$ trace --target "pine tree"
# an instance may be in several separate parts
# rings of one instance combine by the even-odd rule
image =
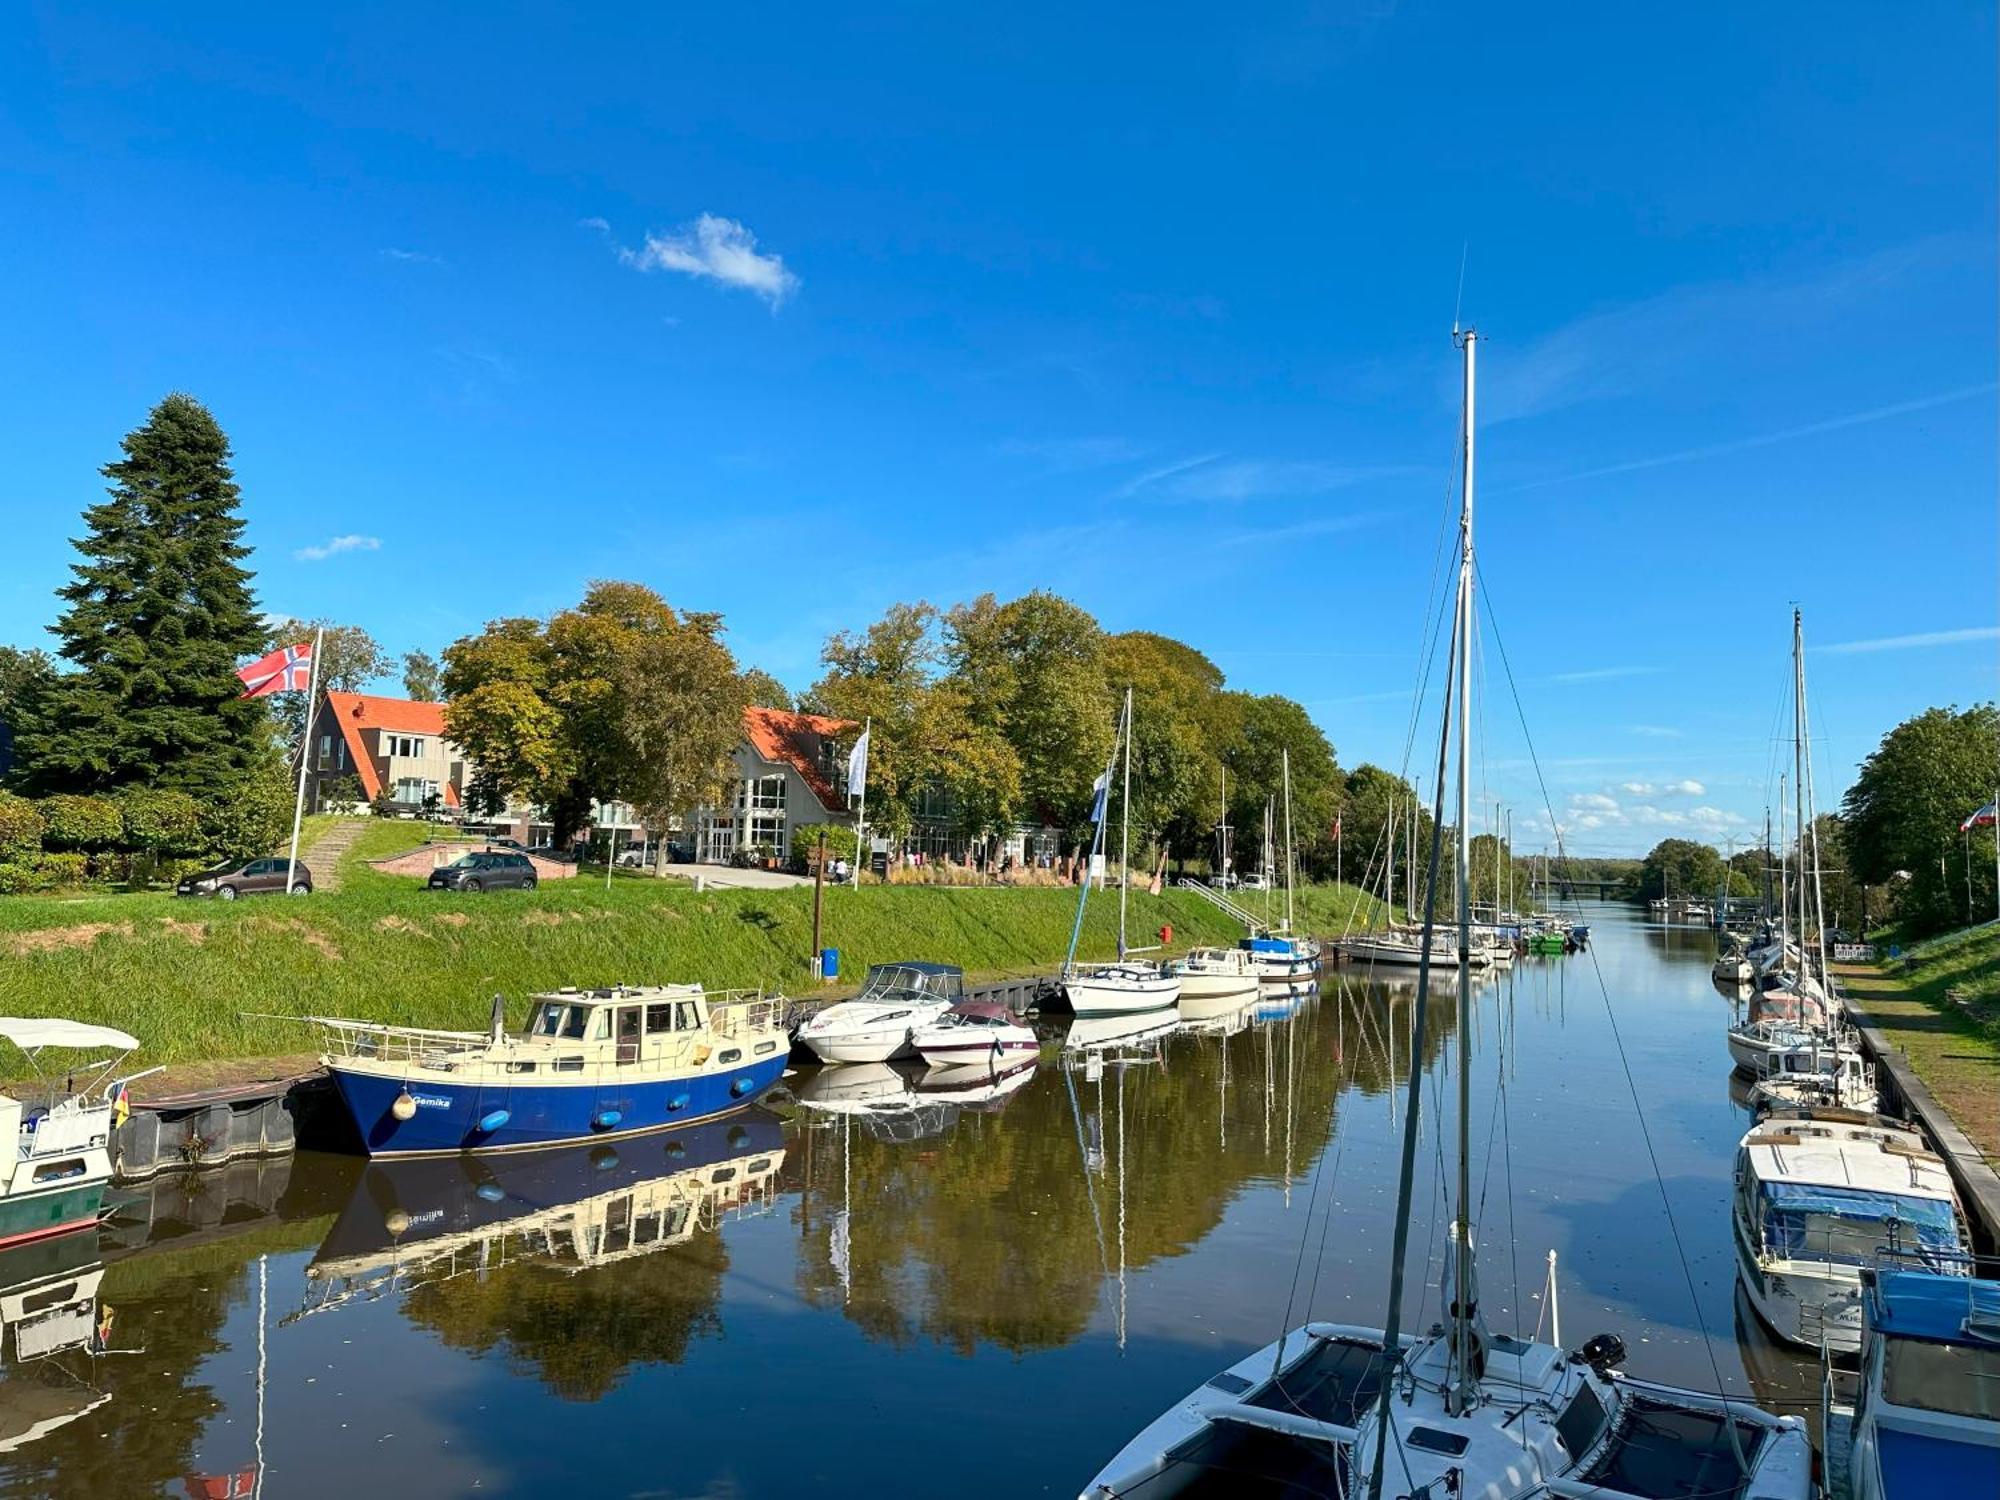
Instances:
[[[261,647],[265,633],[250,579],[227,438],[211,414],[191,396],[169,394],[122,443],[124,458],[105,467],[109,499],[87,509],[74,581],[58,592],[68,607],[53,630],[71,670],[51,680],[17,739],[18,779],[36,792],[102,792],[136,784],[178,789],[211,803],[232,796],[250,775],[267,773],[274,753],[266,704],[242,700],[236,665]]]

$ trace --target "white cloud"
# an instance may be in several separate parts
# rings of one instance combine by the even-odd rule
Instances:
[[[1705,787],[1701,782],[1691,779],[1685,779],[1669,783],[1662,789],[1665,793],[1692,796],[1700,796],[1705,794]]]
[[[1212,453],[1150,469],[1129,481],[1117,491],[1121,499],[1149,489],[1169,498],[1199,502],[1236,502],[1278,496],[1319,494],[1376,480],[1401,477],[1418,471],[1403,465],[1340,465],[1311,461],[1247,459],[1224,462],[1221,453]]]
[[[1571,810],[1585,810],[1612,813],[1619,812],[1620,805],[1616,799],[1607,795],[1595,793],[1580,793],[1571,795],[1570,802]]]
[[[1628,725],[1627,732],[1637,736],[1653,738],[1683,738],[1683,731],[1675,727],[1647,724]]]
[[[2000,627],[1982,626],[1839,643],[1815,648],[1829,654],[1850,654],[1933,647],[2000,639]]]
[[[746,290],[764,299],[775,310],[802,285],[798,276],[786,268],[780,255],[758,252],[755,235],[741,223],[731,219],[704,213],[690,226],[673,233],[647,235],[642,249],[619,248],[620,262],[644,272],[660,270],[676,272]]]
[[[300,548],[294,552],[295,559],[302,561],[320,561],[340,554],[357,551],[375,551],[381,549],[381,540],[377,537],[355,534],[334,536],[324,543]]]
[[[442,267],[447,264],[443,257],[429,252],[392,247],[383,249],[377,253],[384,259],[404,263],[421,264]]]
[[[1549,680],[1562,683],[1576,683],[1656,674],[1661,669],[1655,666],[1627,665],[1570,671],[1554,674]]]
[[[1656,789],[1652,783],[1636,781],[1629,781],[1620,784],[1619,789],[1624,793],[1635,796],[1647,796],[1653,794]]]

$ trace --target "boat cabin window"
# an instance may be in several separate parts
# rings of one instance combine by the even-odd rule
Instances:
[[[611,1016],[609,1007],[597,1011],[588,1036],[593,1040],[601,1041],[610,1039]]]
[[[1596,1443],[1606,1424],[1605,1410],[1593,1387],[1586,1381],[1579,1388],[1575,1396],[1557,1419],[1557,1431],[1565,1449],[1573,1460],[1579,1458]]]
[[[587,1012],[584,1007],[556,1002],[544,1002],[533,1025],[534,1035],[582,1039],[585,1033]]]
[[[676,1006],[678,1029],[690,1031],[698,1029],[700,1025],[696,1003],[689,1001],[681,1001]]]
[[[1772,1251],[1792,1259],[1822,1260],[1847,1265],[1873,1265],[1886,1253],[1937,1252],[1955,1260],[1962,1250],[1953,1206],[1947,1201],[1874,1191],[1817,1185],[1766,1183],[1761,1190],[1761,1221],[1765,1242]]]
[[[1883,1364],[1883,1398],[1889,1404],[1963,1416],[1989,1422],[2000,1421],[2000,1348],[1940,1344],[1905,1338],[1886,1339]]]
[[[636,1006],[621,1006],[617,1012],[617,1035],[620,1042],[637,1041],[642,1033],[642,1009]]]
[[[673,1021],[674,1006],[670,1003],[657,1003],[646,1006],[646,1023],[645,1028],[648,1034],[659,1034],[671,1032],[674,1028]]]

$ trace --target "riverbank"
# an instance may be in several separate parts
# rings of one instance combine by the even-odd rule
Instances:
[[[698,980],[710,987],[814,992],[807,965],[812,933],[812,889],[696,891],[684,883],[646,878],[552,882],[533,892],[437,893],[369,872],[337,892],[301,898],[265,897],[225,904],[151,894],[0,901],[0,1015],[56,1015],[120,1027],[141,1039],[146,1064],[179,1064],[297,1053],[307,1033],[272,1015],[331,1014],[416,1026],[482,1028],[495,993],[506,995],[516,1021],[525,1017],[525,994],[558,986]],[[853,979],[870,963],[914,956],[953,962],[980,976],[1049,972],[1068,947],[1076,899],[1073,889],[869,886],[825,892],[822,944],[841,950],[842,977]],[[1160,926],[1172,925],[1175,948],[1236,941],[1241,927],[1192,892],[1132,893],[1130,927],[1134,945],[1155,943]],[[1302,930],[1335,935],[1373,901],[1347,886],[1299,891],[1296,904]],[[1107,892],[1091,901],[1079,955],[1109,958],[1116,947],[1117,901]],[[0,1076],[21,1072],[17,1058],[0,1064]]]
[[[1906,973],[1872,965],[1833,965],[1833,971],[1844,993],[1863,1011],[1888,1046],[1908,1057],[1909,1065],[1988,1163],[2000,1169],[2000,1026],[1994,1019],[1996,999],[2000,999],[2000,927],[1954,935],[1912,951]]]

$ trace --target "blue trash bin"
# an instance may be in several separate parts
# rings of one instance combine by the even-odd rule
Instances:
[[[839,978],[839,949],[829,947],[821,950],[821,979],[832,980]]]

